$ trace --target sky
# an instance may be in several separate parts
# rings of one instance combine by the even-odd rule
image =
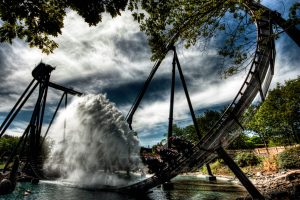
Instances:
[[[82,92],[86,94],[94,94],[105,93],[108,99],[114,103],[122,113],[126,116],[129,110],[151,70],[154,63],[150,61],[151,53],[147,43],[147,39],[144,33],[140,32],[139,27],[128,11],[122,13],[122,15],[113,19],[108,15],[104,15],[103,21],[96,26],[89,27],[80,16],[73,11],[69,11],[65,19],[62,34],[55,39],[59,46],[52,55],[43,54],[38,48],[30,48],[23,40],[15,39],[12,44],[0,43],[0,124],[32,79],[31,72],[40,61],[56,67],[51,76],[51,81],[55,82]],[[191,99],[195,111],[198,116],[208,109],[220,110],[232,101],[244,81],[247,71],[242,72],[227,79],[220,79],[220,60],[217,55],[217,49],[209,48],[204,52],[199,50],[197,46],[187,50],[179,45],[177,51],[187,83]],[[141,104],[134,116],[133,127],[137,133],[143,146],[152,145],[162,140],[167,130],[169,108],[172,54],[169,53],[156,74]],[[271,88],[275,86],[277,82],[284,83],[285,80],[296,78],[300,73],[299,61],[300,48],[289,38],[284,33],[276,42],[276,48],[277,54],[276,58],[275,73],[272,83]],[[191,123],[187,102],[177,76],[175,98],[174,119],[181,127]],[[21,135],[28,123],[35,100],[36,92],[18,116],[7,132],[12,135]],[[50,117],[61,95],[61,92],[50,89],[47,101],[49,107],[46,115],[45,126],[49,121]],[[263,1],[264,4],[276,10],[286,16],[288,12],[288,6],[295,1],[284,1]]]

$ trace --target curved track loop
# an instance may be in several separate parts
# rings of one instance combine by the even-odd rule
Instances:
[[[268,90],[269,86],[271,82],[274,70],[275,50],[274,40],[272,36],[272,25],[270,17],[270,13],[267,9],[259,20],[256,20],[257,30],[257,45],[255,54],[248,74],[241,88],[232,102],[215,125],[203,138],[199,143],[194,146],[193,153],[188,156],[182,156],[177,159],[175,164],[172,166],[165,167],[161,172],[156,174],[149,178],[137,183],[127,186],[116,188],[107,188],[108,190],[112,190],[124,193],[142,193],[150,189],[171,179],[180,173],[193,167],[201,166],[208,162],[212,159],[216,157],[215,150],[216,149],[221,146],[226,147],[243,129],[240,122],[244,121],[243,113],[255,98],[258,93],[260,93],[261,98],[264,99]]]

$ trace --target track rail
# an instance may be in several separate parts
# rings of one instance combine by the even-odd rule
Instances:
[[[204,165],[212,159],[216,157],[215,151],[219,146],[226,147],[243,129],[241,122],[248,119],[243,118],[243,114],[246,109],[252,102],[259,92],[262,99],[264,100],[274,73],[274,63],[276,54],[275,49],[274,39],[272,35],[271,11],[266,8],[264,13],[260,19],[255,21],[257,28],[257,45],[253,60],[251,64],[250,69],[246,78],[240,89],[232,102],[215,125],[203,138],[200,142],[193,147],[193,153],[188,156],[182,156],[177,159],[175,165],[165,167],[161,172],[156,174],[149,178],[137,183],[127,186],[115,188],[107,188],[105,189],[126,193],[142,193],[154,187],[167,181],[176,176],[183,171],[191,168],[192,167]],[[249,10],[261,8],[260,5],[253,4],[252,7],[248,7]]]

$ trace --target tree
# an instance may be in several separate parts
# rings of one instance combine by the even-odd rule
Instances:
[[[71,9],[77,12],[90,26],[98,24],[102,18],[102,13],[107,12],[113,17],[121,14],[120,11],[125,10],[128,0],[111,0],[107,1],[93,0],[83,1],[85,0],[45,0],[41,1],[35,0],[36,1],[22,0],[2,0],[0,3],[0,19],[3,21],[0,24],[0,42],[7,42],[11,43],[14,38],[26,39],[24,40],[29,43],[30,47],[36,46],[46,53],[52,53],[54,49],[59,46],[52,39],[60,34],[63,27],[63,21],[68,9]]]
[[[247,129],[253,130],[261,135],[266,141],[271,142],[271,141],[276,144],[283,144],[300,143],[300,77],[293,80],[286,81],[284,85],[277,84],[277,87],[270,91],[265,101],[261,105],[257,107],[255,114],[251,120],[245,124]]]
[[[173,135],[176,136],[181,137],[183,139],[188,140],[195,143],[196,141],[197,143],[198,137],[196,133],[194,125],[189,125],[185,127],[182,128],[177,126],[175,123],[173,126]]]
[[[17,144],[19,140],[19,139],[20,138],[7,135],[4,135],[4,136],[0,138],[0,162],[3,162],[3,158],[9,156],[13,149]]]
[[[208,132],[219,119],[221,115],[221,112],[211,110],[207,110],[201,115],[197,117],[197,121],[199,129],[200,134],[203,136]],[[176,136],[178,136],[190,141],[196,143],[200,140],[199,139],[196,133],[194,125],[189,125],[183,128],[181,128],[176,125],[174,125],[173,128],[173,134]]]
[[[265,146],[263,144],[263,143],[262,139],[259,136],[255,135],[249,136],[245,133],[241,133],[238,137],[233,140],[228,147],[228,149],[252,149]]]
[[[30,47],[37,47],[46,53],[51,53],[59,46],[53,41],[53,37],[59,36],[63,27],[63,20],[69,9],[76,11],[90,26],[98,24],[101,20],[104,12],[108,13],[113,17],[121,14],[128,4],[128,9],[132,11],[134,19],[141,23],[141,30],[145,32],[149,37],[149,41],[153,54],[152,59],[160,58],[166,50],[166,46],[180,40],[184,41],[187,47],[195,44],[203,38],[209,40],[210,38],[219,34],[216,30],[221,30],[227,33],[228,38],[220,50],[221,55],[234,58],[232,64],[237,65],[244,63],[248,55],[248,50],[252,48],[251,44],[255,43],[248,37],[250,33],[245,30],[253,22],[249,17],[245,8],[255,2],[250,0],[223,0],[219,1],[213,0],[131,0],[109,0],[105,1],[95,0],[46,0],[40,1],[36,0],[32,1],[26,0],[1,0],[0,6],[0,42],[11,42],[15,38],[20,38],[29,43]],[[294,27],[292,25],[299,23],[299,11],[300,3],[295,3],[290,9],[289,21],[282,20],[280,24],[286,28]],[[235,73],[237,68],[229,66],[228,73]],[[259,9],[254,11],[257,18],[263,11]],[[231,20],[226,19],[230,12],[232,16]],[[235,18],[238,22],[230,22]]]
[[[229,59],[224,59],[224,65],[230,66],[225,71],[225,75],[230,75],[235,73],[245,66],[247,60],[253,52],[256,42],[255,31],[253,23],[254,19],[259,19],[267,9],[259,5],[255,7],[254,4],[257,1],[247,0],[223,0],[219,1],[213,0],[163,0],[131,0],[129,3],[129,9],[133,11],[133,15],[136,20],[140,22],[141,26],[141,30],[147,34],[150,46],[153,54],[152,59],[159,59],[164,57],[169,45],[173,45],[176,42],[184,43],[187,48],[193,45],[202,43],[205,50],[212,38],[221,36],[219,54]],[[290,17],[287,22],[273,11],[272,14],[278,23],[285,28],[292,27],[299,22],[299,12],[297,12],[300,7],[300,3],[295,3],[290,9]],[[251,8],[251,18],[248,13],[249,7]],[[299,36],[295,36],[298,40],[300,45]],[[145,16],[143,9],[148,13]],[[299,31],[298,29],[293,29],[293,31]]]
[[[220,118],[224,110],[219,111],[207,110],[201,115],[197,117],[197,121],[199,129],[201,136],[203,136],[209,132],[210,130],[214,125]],[[228,147],[230,149],[252,149],[257,147],[261,147],[263,143],[263,141],[256,135],[249,136],[245,133],[241,133]],[[177,136],[190,141],[194,143],[198,143],[199,139],[196,133],[194,125],[189,125],[183,128],[179,127],[175,124],[173,127],[173,135]]]
[[[8,135],[4,135],[4,136],[0,138],[0,164],[6,162],[8,158],[9,157],[16,147],[19,141],[20,137],[17,137]],[[40,154],[43,159],[43,162],[49,155],[54,143],[51,139],[46,139],[43,144],[41,150]],[[26,143],[25,148],[21,150],[19,147],[15,155],[20,155],[22,160],[24,157],[24,156],[28,155],[29,147],[29,145],[30,144]]]

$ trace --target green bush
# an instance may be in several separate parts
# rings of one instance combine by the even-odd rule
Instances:
[[[232,172],[230,170],[227,166],[222,159],[218,159],[214,160],[214,161],[210,163],[210,167],[213,175],[220,175],[233,176]],[[201,172],[204,174],[208,174],[207,169],[205,165],[203,165],[201,169]]]
[[[279,168],[282,169],[291,169],[300,168],[300,146],[292,148],[286,150],[282,152],[278,155],[277,163]]]
[[[249,166],[253,166],[258,165],[261,161],[260,157],[259,157],[253,153],[251,152],[242,152],[238,153],[235,157],[235,160],[237,164],[241,167]]]

